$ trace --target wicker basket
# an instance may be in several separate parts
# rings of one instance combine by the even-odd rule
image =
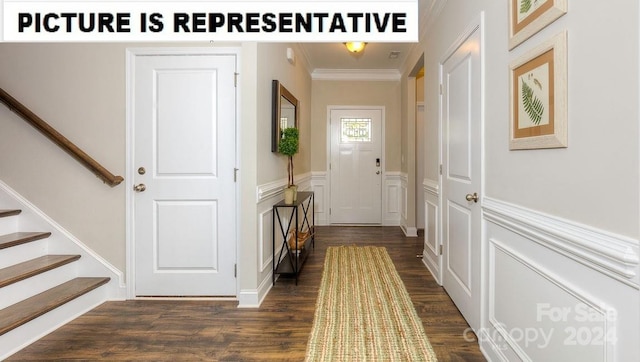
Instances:
[[[291,230],[289,234],[288,241],[288,245],[290,250],[298,250],[303,249],[306,242],[310,235],[311,234],[307,231],[299,231],[298,234],[298,239],[297,246],[296,248],[295,235],[295,231]]]

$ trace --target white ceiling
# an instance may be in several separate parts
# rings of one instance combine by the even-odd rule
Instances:
[[[401,70],[408,55],[412,47],[416,45],[415,43],[381,43],[369,42],[363,52],[356,54],[349,53],[343,43],[307,43],[301,44],[304,55],[307,59],[311,67],[310,72],[320,69],[333,70],[339,69],[350,70]],[[437,0],[418,0],[419,14],[418,20],[423,27],[429,14]],[[396,59],[389,59],[389,54],[392,50],[401,52]],[[356,41],[359,39],[352,39]]]
[[[347,69],[351,70],[358,69],[376,70],[381,69],[393,69],[398,70],[402,67],[411,47],[416,44],[410,43],[368,43],[363,52],[355,54],[348,52],[343,43],[306,43],[301,45],[311,67],[311,71],[319,69]],[[389,54],[393,51],[399,51],[400,53],[396,59],[390,59]]]

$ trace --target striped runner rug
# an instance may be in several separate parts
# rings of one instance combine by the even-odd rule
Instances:
[[[436,357],[423,328],[421,320],[415,310],[408,293],[397,272],[389,255],[384,247],[373,247],[341,246],[327,248],[322,279],[316,304],[315,316],[312,330],[307,346],[306,361],[437,361]]]

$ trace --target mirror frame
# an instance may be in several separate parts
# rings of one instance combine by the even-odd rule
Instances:
[[[299,100],[290,92],[277,80],[273,80],[272,83],[272,152],[278,152],[278,145],[281,137],[280,124],[280,120],[282,112],[281,98],[283,97],[293,105],[295,109],[294,127],[298,129],[299,111]]]

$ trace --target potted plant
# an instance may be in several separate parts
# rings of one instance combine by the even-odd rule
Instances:
[[[295,201],[297,188],[294,183],[293,164],[293,156],[299,151],[299,129],[292,127],[283,129],[282,136],[278,145],[278,152],[288,157],[287,172],[288,170],[288,183],[285,189],[285,203],[291,204]]]

